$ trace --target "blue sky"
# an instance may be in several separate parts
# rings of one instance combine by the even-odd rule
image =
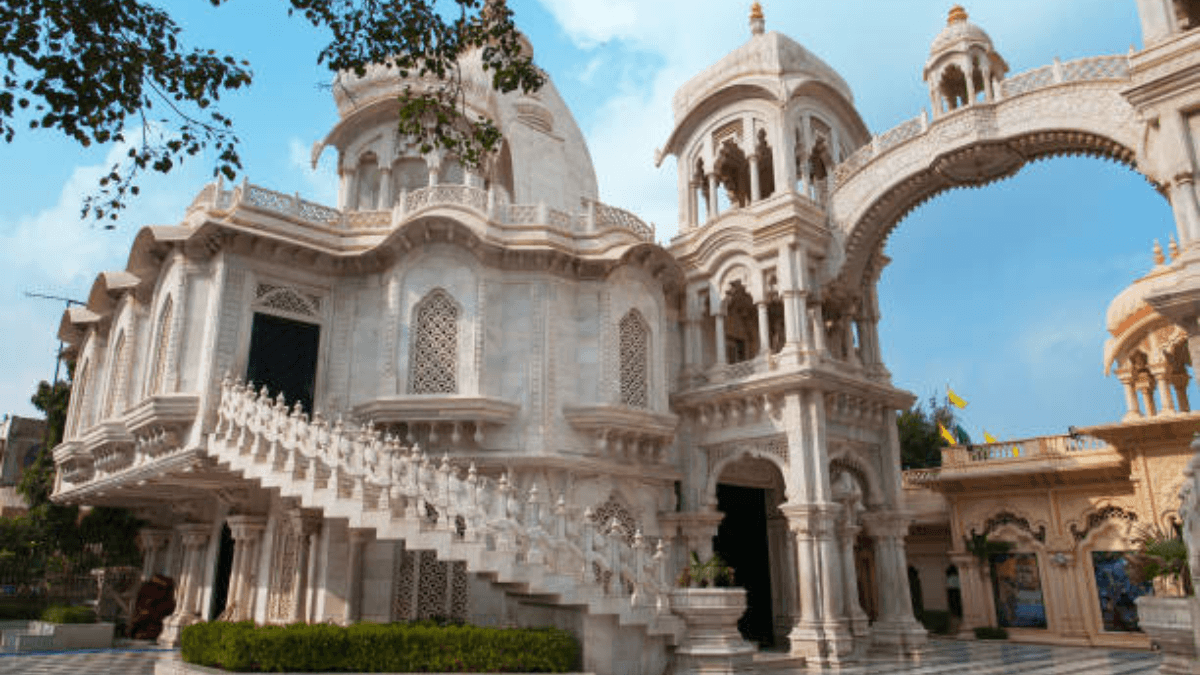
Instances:
[[[1127,168],[1087,157],[1039,162],[999,185],[941,195],[909,215],[889,240],[890,265],[880,286],[883,354],[896,384],[924,397],[949,383],[971,404],[964,413],[967,430],[978,439],[984,427],[997,436],[1015,438],[1117,420],[1123,412],[1121,386],[1103,375],[1104,312],[1113,295],[1150,269],[1152,241],[1175,232],[1168,205],[1139,175]],[[654,149],[664,143],[671,128],[670,96],[684,81],[748,39],[748,2],[681,0],[511,0],[519,24],[534,42],[537,62],[548,71],[587,135],[604,201],[632,210],[657,225],[660,241],[671,237],[677,217],[674,163],[653,167]],[[112,233],[78,221],[79,204],[117,151],[111,147],[85,150],[49,134],[26,132],[0,150],[7,169],[0,193],[0,292],[7,311],[0,314],[0,412],[34,413],[27,400],[37,381],[51,377],[61,305],[24,298],[27,289],[84,298],[98,271],[123,268],[131,239],[142,225],[175,223],[209,175],[209,165],[194,160],[166,178],[152,178]],[[223,107],[236,120],[246,172],[254,183],[332,204],[337,192],[329,154],[315,172],[307,168],[309,149],[335,121],[335,108],[323,85],[331,78],[315,59],[323,36],[287,13],[280,0],[231,0],[218,9],[202,2],[168,3],[192,42],[249,58],[256,77],[252,88],[229,97]],[[920,75],[931,43],[946,21],[947,0],[777,0],[764,3],[767,27],[790,35],[838,70],[849,83],[866,124],[877,134],[918,114],[929,99]],[[972,21],[987,30],[1014,73],[1071,58],[1126,52],[1141,41],[1134,0],[978,0],[966,3]]]

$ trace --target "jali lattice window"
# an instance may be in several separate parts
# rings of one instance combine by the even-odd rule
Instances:
[[[648,383],[649,349],[649,329],[645,321],[637,310],[630,310],[621,320],[619,326],[619,349],[621,402],[629,407],[645,408],[649,407]]]
[[[408,392],[412,394],[457,394],[458,322],[460,311],[453,299],[444,291],[438,289],[433,291],[415,307],[412,325],[413,335]]]

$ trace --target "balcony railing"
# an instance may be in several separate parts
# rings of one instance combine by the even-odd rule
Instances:
[[[501,193],[466,185],[437,185],[401,193],[393,210],[341,210],[245,182],[231,189],[224,189],[219,181],[205,186],[197,195],[189,209],[229,210],[244,206],[276,214],[312,225],[350,233],[362,233],[390,227],[426,209],[442,206],[458,206],[477,212],[481,217],[498,224],[516,226],[540,226],[572,235],[589,235],[614,230],[627,232],[641,241],[654,242],[655,233],[652,227],[630,212],[589,199],[582,199],[579,212],[571,213],[551,208],[544,204],[507,204]]]
[[[942,468],[952,467],[959,469],[980,465],[1010,462],[1028,462],[1040,460],[1057,460],[1077,458],[1086,454],[1113,452],[1113,448],[1102,440],[1090,436],[1072,435],[1043,436],[995,443],[950,446],[942,449]]]

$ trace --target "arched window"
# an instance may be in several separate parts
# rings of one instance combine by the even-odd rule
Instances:
[[[156,339],[151,359],[152,368],[147,393],[152,396],[161,392],[165,375],[167,355],[173,311],[173,298],[168,297],[161,312],[156,331]]]
[[[72,392],[73,421],[69,435],[73,437],[78,435],[79,431],[86,428],[91,422],[86,419],[87,413],[89,387],[92,370],[92,363],[87,360],[80,369],[80,375]]]
[[[128,360],[125,358],[126,336],[123,330],[119,335],[112,353],[112,360],[109,370],[109,386],[105,396],[102,418],[106,420],[115,414],[120,401],[124,380],[124,363]]]
[[[940,83],[940,91],[946,102],[948,110],[954,110],[970,103],[967,93],[966,76],[957,65],[950,65],[943,71]]]
[[[436,289],[428,294],[414,309],[411,323],[413,334],[410,361],[408,393],[413,394],[458,394],[457,377],[459,308],[451,296],[441,289]]]
[[[376,156],[372,153],[368,153],[361,158],[358,168],[358,185],[357,210],[370,211],[379,208],[378,200],[379,196],[381,174]]]
[[[424,159],[419,157],[402,157],[395,162],[392,167],[393,197],[398,199],[402,192],[410,192],[427,187],[429,183],[429,169]]]
[[[640,408],[649,408],[648,378],[650,330],[640,313],[635,309],[630,311],[620,320],[619,328],[620,385],[621,401],[626,406]]]

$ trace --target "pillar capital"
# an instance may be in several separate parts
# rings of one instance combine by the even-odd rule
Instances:
[[[842,505],[834,503],[813,503],[811,504],[785,504],[780,507],[780,511],[787,517],[789,529],[799,537],[825,540],[834,538],[836,533],[843,510]]]
[[[868,535],[875,538],[886,538],[903,540],[908,533],[909,527],[913,519],[911,514],[901,511],[878,511],[864,513],[862,517]]]
[[[226,521],[230,528],[232,537],[235,541],[252,540],[256,539],[261,535],[265,528],[266,524],[266,517],[258,515],[237,515],[228,517]]]
[[[211,535],[212,529],[212,524],[185,523],[187,524],[177,525],[176,529],[182,539],[183,543],[186,548],[200,548],[206,544]]]
[[[153,551],[166,547],[169,542],[171,531],[163,528],[143,528],[138,531],[136,543],[140,550],[144,552]]]
[[[319,533],[323,520],[323,514],[321,510],[300,508],[288,513],[288,519],[296,534],[303,537],[308,537]]]
[[[368,528],[350,528],[348,531],[349,543],[352,545],[359,545],[367,543],[371,541],[375,538],[375,533],[374,529]]]

